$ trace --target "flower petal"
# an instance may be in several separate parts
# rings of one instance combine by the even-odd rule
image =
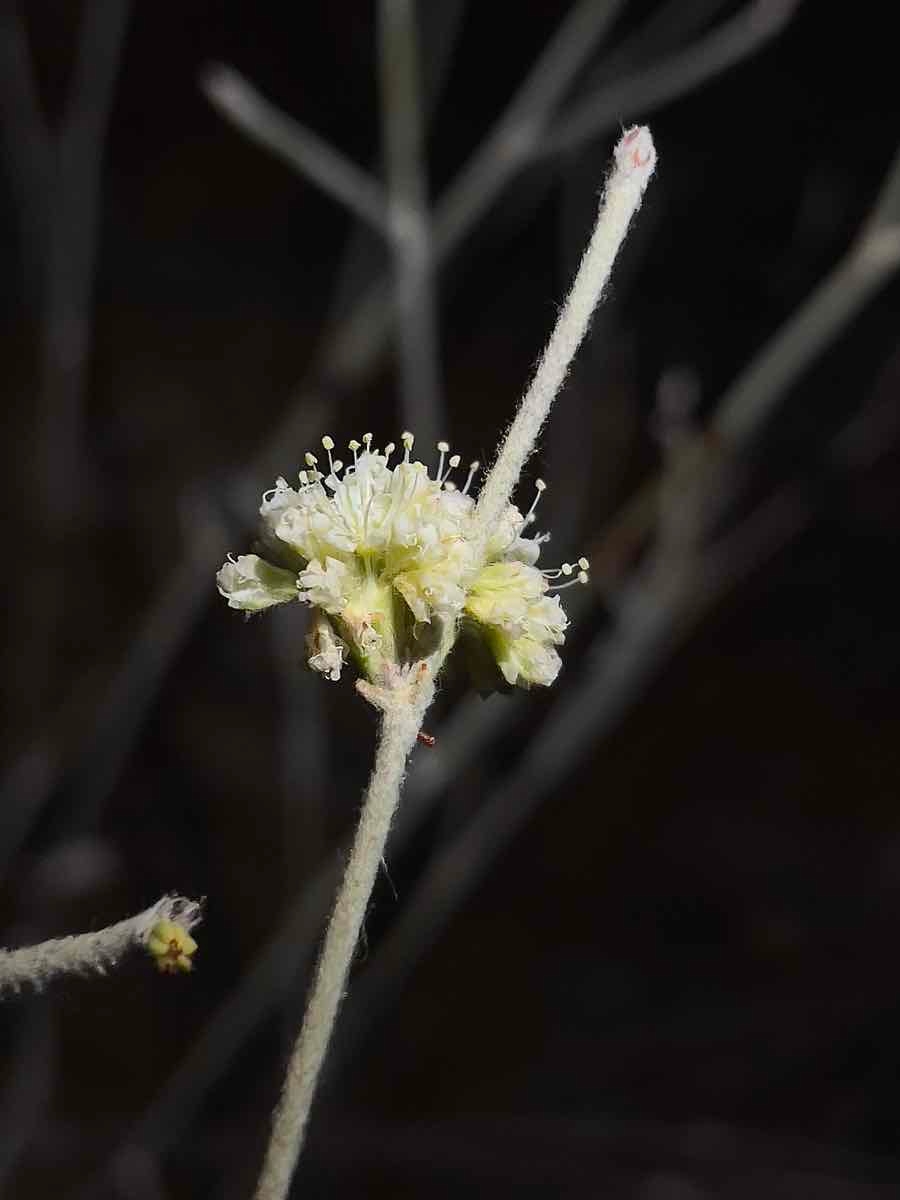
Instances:
[[[295,574],[290,571],[274,566],[253,553],[228,560],[217,573],[217,583],[220,594],[227,599],[230,608],[251,612],[257,611],[298,598]]]

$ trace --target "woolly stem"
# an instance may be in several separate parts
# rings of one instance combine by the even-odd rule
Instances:
[[[390,691],[368,689],[365,695],[382,709],[383,717],[373,771],[364,800],[360,821],[343,880],[329,922],[299,1035],[287,1069],[281,1098],[274,1115],[271,1137],[255,1195],[256,1200],[286,1200],[292,1175],[301,1151],[314,1094],[344,991],[357,941],[399,798],[407,761],[434,690],[429,677],[420,687]]]
[[[615,148],[613,168],[609,176],[592,236],[554,329],[493,466],[482,487],[476,511],[478,538],[486,541],[510,499],[525,462],[534,449],[537,437],[588,327],[590,319],[611,274],[613,263],[655,168],[656,153],[649,129],[636,126],[626,131]]]
[[[115,966],[126,951],[135,946],[146,946],[150,934],[156,924],[163,920],[173,920],[188,929],[200,919],[199,903],[177,896],[164,896],[152,906],[138,914],[98,931],[51,940],[15,950],[0,950],[0,996],[8,992],[18,993],[24,985],[29,984],[38,990],[57,975],[103,973],[110,967]]]

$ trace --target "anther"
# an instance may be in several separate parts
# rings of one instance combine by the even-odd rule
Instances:
[[[445,441],[438,441],[435,446],[439,452],[439,462],[436,475],[437,482],[440,484],[442,481],[445,458],[450,449],[449,444]]]
[[[468,494],[470,488],[475,475],[480,467],[480,462],[476,460],[470,463],[467,480],[462,490],[464,494]]]
[[[404,446],[404,461],[409,463],[409,455],[414,443],[414,435],[408,431],[404,431],[401,436],[401,440]]]
[[[370,432],[364,434],[362,440],[365,446],[366,451],[369,452],[371,447],[371,443],[373,439],[373,434]]]
[[[578,560],[578,565],[583,571],[587,571],[589,568],[589,560],[585,557],[580,557]]]
[[[572,578],[561,584],[554,584],[547,590],[557,591],[581,584],[586,585],[589,581],[589,577],[587,571],[582,569]],[[564,563],[558,572],[544,572],[545,576],[549,578],[558,577],[560,574],[571,575],[574,569],[571,564]]]
[[[389,460],[395,449],[395,443],[389,442],[385,447],[384,453],[386,461],[386,465]]]
[[[318,461],[316,457],[310,452],[306,452],[304,458],[306,464],[310,467],[315,467]]]
[[[327,454],[329,463],[329,472],[334,475],[334,462],[332,456],[332,452],[335,444],[333,440],[329,435],[325,435],[321,440],[321,443]]]

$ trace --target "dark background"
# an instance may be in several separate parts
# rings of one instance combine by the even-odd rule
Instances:
[[[886,1197],[900,1187],[900,1013],[896,959],[900,917],[896,454],[897,284],[888,284],[791,387],[752,447],[724,454],[729,491],[714,536],[726,538],[773,496],[783,498],[760,544],[717,601],[683,622],[608,722],[568,755],[555,784],[453,900],[399,944],[391,940],[441,852],[465,831],[540,734],[554,701],[597,667],[588,645],[617,637],[622,599],[653,557],[645,538],[607,555],[615,512],[662,464],[660,397],[674,378],[696,401],[690,420],[700,428],[729,384],[849,248],[887,175],[898,134],[895,47],[876,6],[804,2],[784,31],[733,69],[649,113],[661,161],[635,232],[538,457],[555,560],[589,550],[600,565],[552,694],[530,693],[487,746],[453,760],[422,822],[388,854],[295,1190],[298,1196],[807,1197]],[[346,681],[337,687],[301,673],[301,606],[244,623],[217,598],[212,579],[226,549],[247,549],[258,494],[328,430],[340,444],[369,428],[384,441],[403,428],[392,354],[342,374],[326,367],[330,302],[354,222],[336,203],[222,120],[197,85],[211,60],[235,66],[271,100],[373,173],[380,155],[374,6],[367,3],[276,5],[136,4],[128,17],[101,167],[96,270],[62,254],[55,274],[93,279],[81,383],[47,365],[48,270],[28,260],[11,138],[30,126],[5,75],[6,137],[0,188],[0,331],[5,397],[6,776],[0,821],[2,944],[13,945],[103,925],[172,890],[208,897],[195,974],[171,980],[137,958],[106,979],[73,980],[3,1005],[0,1191],[11,1196],[249,1196],[291,1036],[299,1021],[310,961],[289,932],[269,975],[247,985],[253,963],[322,864],[334,866],[351,827],[373,747],[373,718]],[[441,366],[453,447],[488,459],[551,325],[585,240],[616,130],[605,127],[577,148],[519,172],[440,272]],[[563,3],[441,5],[423,0],[424,77],[433,84],[437,48],[449,63],[428,130],[431,191],[438,198],[489,130],[569,8]],[[735,16],[738,4],[631,2],[566,97],[635,72]],[[86,14],[119,8],[28,0],[27,42],[45,120],[59,127]],[[240,984],[261,1003],[233,1047],[210,1047],[210,1087],[194,1061],[168,1105],[157,1100]],[[58,229],[74,221],[76,250],[91,171],[77,160],[69,175],[48,183]],[[438,774],[464,688],[451,678],[432,720]],[[375,241],[366,241],[343,310],[389,262]],[[835,463],[834,436],[867,410],[863,457]],[[306,927],[320,929],[327,877]],[[15,6],[3,5],[7,55]],[[282,420],[294,431],[265,451]]]

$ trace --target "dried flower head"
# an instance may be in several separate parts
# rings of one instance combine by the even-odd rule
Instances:
[[[337,681],[345,661],[351,657],[368,680],[382,682],[388,669],[427,654],[428,632],[463,620],[483,637],[508,684],[552,684],[561,665],[555,647],[563,642],[567,620],[557,597],[547,593],[586,579],[587,560],[546,572],[535,566],[546,535],[527,536],[545,483],[538,479],[534,501],[525,514],[509,503],[484,544],[477,537],[471,488],[480,464],[472,462],[459,486],[452,477],[462,462],[445,441],[437,443],[438,461],[433,476],[422,462],[412,460],[413,434],[402,434],[402,452],[392,467],[395,444],[376,449],[370,432],[348,444],[353,460],[346,467],[333,457],[334,441],[323,437],[323,470],[317,457],[308,452],[295,489],[282,477],[262,499],[259,553],[228,559],[217,575],[218,588],[231,607],[251,612],[296,599],[312,606],[314,614],[307,640],[310,667]]]

